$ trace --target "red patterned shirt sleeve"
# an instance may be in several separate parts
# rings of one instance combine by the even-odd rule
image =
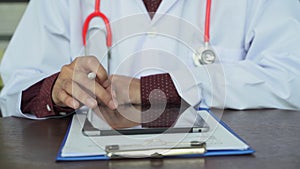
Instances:
[[[181,98],[178,93],[174,84],[169,74],[165,73],[166,74],[159,74],[142,77],[141,78],[141,96],[142,106],[146,106],[144,107],[150,106],[150,102],[149,98],[151,93],[151,100],[153,99],[154,103],[156,101],[161,103],[162,99],[166,99],[167,103],[172,104],[180,104],[181,102]],[[164,92],[160,94],[158,93],[160,93],[159,91]]]
[[[169,126],[170,127],[176,120],[178,116],[178,113],[173,113],[173,114],[168,111],[164,111],[161,115],[154,120],[152,120],[154,116],[158,116],[152,113],[155,113],[153,112],[147,112],[146,110],[150,108],[152,103],[153,105],[165,102],[168,105],[180,105],[181,103],[181,99],[169,74],[165,73],[167,74],[162,74],[152,75],[144,77],[141,78],[141,92],[142,112],[143,110],[142,117],[142,126],[145,127],[165,127]]]
[[[47,117],[57,115],[64,115],[68,113],[70,113],[74,111],[74,109],[70,108],[65,108],[57,106],[53,103],[51,94],[52,88],[56,79],[57,79],[59,73],[56,73],[40,81],[33,85],[29,88],[22,92],[21,111],[23,112],[35,114],[38,118],[45,117]]]

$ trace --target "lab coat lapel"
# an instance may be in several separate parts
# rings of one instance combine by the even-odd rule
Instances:
[[[156,22],[168,12],[178,0],[162,0],[162,1],[152,20],[152,24],[154,24]]]

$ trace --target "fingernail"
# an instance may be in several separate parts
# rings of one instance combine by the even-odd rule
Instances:
[[[111,100],[108,105],[110,108],[115,109],[119,106],[118,105],[117,101],[115,101]]]
[[[87,106],[91,108],[96,107],[97,103],[97,101],[91,98],[88,98],[87,101]]]

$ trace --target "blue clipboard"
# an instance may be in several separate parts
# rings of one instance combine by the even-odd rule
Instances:
[[[217,156],[236,155],[241,155],[252,154],[256,151],[249,146],[249,148],[244,150],[208,150],[203,154],[202,154],[183,155],[164,157],[165,158],[191,158],[200,157]],[[65,145],[68,135],[70,131],[71,124],[73,119],[71,119],[69,126],[63,140],[56,157],[56,161],[80,161],[99,160],[110,160],[109,156],[103,155],[81,156],[63,157],[62,154],[62,150]],[[200,108],[197,110],[204,110],[208,112],[214,118],[226,129],[232,134],[236,137],[243,142],[248,145],[244,140],[240,137],[227,125],[222,121],[217,118],[209,109],[204,108]]]

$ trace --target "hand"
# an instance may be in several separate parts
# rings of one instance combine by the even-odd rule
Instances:
[[[81,105],[85,105],[91,108],[98,106],[98,101],[108,106],[109,108],[114,109],[118,106],[113,103],[111,94],[105,89],[111,85],[108,79],[107,72],[99,62],[97,58],[93,56],[85,56],[77,58],[70,64],[63,66],[55,83],[52,90],[52,99],[55,104],[59,106],[66,107],[66,106],[75,109],[79,108]],[[96,72],[96,79],[89,79],[87,75],[91,72]]]
[[[140,80],[135,78],[125,76],[115,75],[111,75],[109,78],[110,83],[111,85],[107,89],[111,94],[113,96],[113,100],[114,100],[116,104],[141,104],[141,97],[140,84]]]

